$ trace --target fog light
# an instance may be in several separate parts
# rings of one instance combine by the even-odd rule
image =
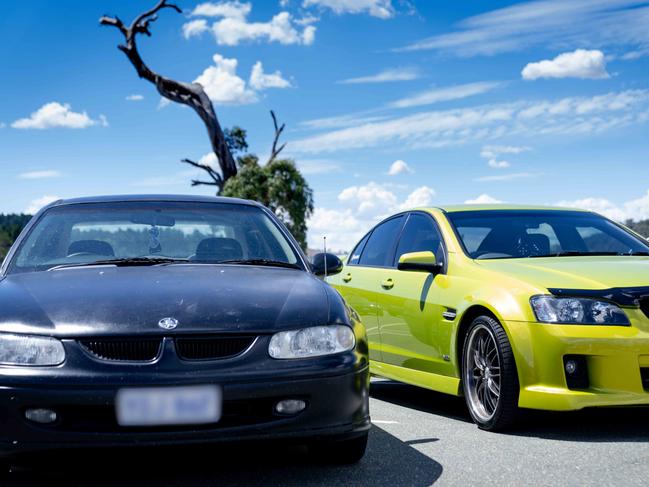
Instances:
[[[306,406],[305,401],[301,400],[291,399],[279,401],[275,406],[275,411],[280,414],[285,415],[294,415],[304,410]]]
[[[590,386],[588,367],[586,356],[580,355],[567,355],[563,357],[563,361],[565,373],[566,384],[569,389],[588,389]]]
[[[565,364],[565,368],[566,372],[570,375],[574,375],[577,371],[578,367],[576,361],[572,360],[567,360]]]
[[[44,424],[50,424],[55,422],[58,418],[57,413],[53,410],[41,408],[35,408],[33,409],[27,409],[25,412],[25,417],[29,420],[33,422]]]

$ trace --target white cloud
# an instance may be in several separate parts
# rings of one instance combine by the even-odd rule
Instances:
[[[17,176],[21,179],[41,179],[56,178],[61,176],[61,172],[54,170],[42,170],[38,171],[31,171],[22,173]]]
[[[405,50],[431,49],[450,52],[463,56],[489,55],[526,49],[535,46],[558,48],[570,45],[577,47],[602,47],[606,46],[646,48],[649,44],[649,31],[646,27],[649,22],[649,7],[644,0],[539,0],[519,3],[462,20],[454,31],[431,37],[411,44]]]
[[[236,1],[229,1],[216,3],[208,2],[202,3],[196,6],[190,15],[193,16],[218,17],[235,18],[243,20],[250,14],[252,7],[250,3],[243,3]]]
[[[81,129],[96,125],[106,126],[107,122],[104,116],[100,116],[98,120],[92,120],[85,111],[80,113],[72,111],[70,104],[61,104],[57,102],[52,102],[44,105],[35,112],[31,113],[30,117],[17,120],[10,125],[17,129],[39,129],[62,128]]]
[[[345,14],[349,13],[353,14],[364,13],[368,13],[372,16],[383,19],[387,19],[393,17],[395,12],[390,0],[304,0],[302,4],[305,7],[317,6],[330,9],[337,14]]]
[[[130,94],[132,95],[128,95],[126,98],[127,101],[142,101],[144,98],[144,96],[140,94]]]
[[[193,81],[202,85],[206,93],[213,102],[219,104],[245,104],[252,103],[257,101],[257,96],[255,92],[247,86],[246,81],[239,77],[236,73],[238,61],[232,58],[226,58],[219,54],[213,56],[214,65],[206,68],[200,76]]]
[[[186,23],[182,25],[183,36],[187,39],[194,37],[197,37],[210,30],[207,20],[203,19],[196,19]]]
[[[417,208],[430,206],[433,199],[435,195],[435,191],[433,189],[426,186],[421,186],[416,189],[411,193],[407,197],[405,201],[399,205],[399,210],[405,210]]]
[[[217,18],[210,26],[206,19],[195,19],[183,24],[183,35],[187,38],[200,35],[210,29],[219,45],[235,46],[245,41],[265,40],[269,42],[278,42],[282,44],[299,44],[308,45],[312,44],[315,38],[316,27],[306,22],[297,22],[289,12],[283,11],[275,15],[268,22],[249,22],[248,17],[252,9],[251,3],[242,3],[238,1],[230,1],[217,3],[208,2],[199,5],[192,11],[191,16]],[[304,25],[301,31],[295,26]]]
[[[352,78],[340,81],[339,84],[353,84],[376,83],[414,80],[420,77],[419,71],[417,68],[409,67],[405,67],[401,68],[387,69],[373,75]]]
[[[393,213],[412,208],[430,206],[435,194],[434,190],[426,186],[422,186],[412,191],[402,200],[386,185],[381,185],[371,181],[368,185],[353,186],[343,189],[338,196],[341,207],[337,209],[318,207],[308,222],[309,233],[308,238],[310,248],[322,248],[322,236],[327,236],[328,247],[335,251],[347,251],[375,224],[383,218]]]
[[[500,154],[518,154],[522,152],[530,150],[530,147],[508,146],[487,145],[483,147],[480,153],[480,156],[488,160],[488,166],[497,169],[509,168],[511,165],[510,161],[499,159]]]
[[[323,237],[326,236],[328,249],[335,252],[345,252],[351,250],[351,248],[371,227],[373,220],[359,220],[353,211],[349,209],[340,210],[317,207],[307,223],[308,227],[308,239],[309,247],[318,249],[322,248],[323,242]]]
[[[393,176],[406,173],[413,173],[413,171],[405,161],[401,160],[395,160],[391,165],[388,171],[388,175]]]
[[[577,50],[560,54],[553,59],[530,63],[525,66],[521,73],[523,79],[528,80],[535,80],[541,78],[571,78],[594,79],[604,79],[610,77],[606,69],[606,62],[604,54],[598,50],[591,50],[577,49]]]
[[[386,119],[386,116],[367,116],[350,114],[352,115],[346,115],[320,118],[318,119],[314,119],[301,122],[300,125],[309,129],[326,129],[356,126],[363,124],[381,121]]]
[[[297,165],[300,171],[304,175],[313,175],[340,172],[342,168],[339,161],[327,159],[302,159],[297,161]]]
[[[499,160],[494,158],[488,160],[488,166],[496,169],[500,169],[507,168],[511,167],[511,163],[509,161],[503,160]]]
[[[259,61],[253,66],[250,78],[249,83],[252,88],[256,90],[261,90],[269,88],[286,88],[291,87],[291,83],[287,80],[283,78],[281,72],[277,71],[268,74],[264,73],[261,61]]]
[[[607,217],[617,221],[623,222],[627,220],[642,220],[649,219],[649,189],[645,194],[638,198],[630,200],[618,205],[605,198],[592,197],[569,201],[566,200],[558,202],[557,206],[585,209],[599,213]]]
[[[531,147],[521,146],[492,145],[488,145],[481,148],[480,156],[486,159],[494,158],[502,154],[519,154],[523,152],[530,151]]]
[[[213,151],[204,155],[199,159],[198,163],[204,166],[215,168],[215,169],[220,168],[218,161],[218,159]]]
[[[517,173],[511,173],[499,175],[491,176],[487,176],[475,178],[474,180],[480,182],[497,182],[510,181],[514,180],[531,178],[535,177],[542,176],[542,173],[534,172],[521,172]]]
[[[392,108],[403,108],[427,105],[441,102],[461,99],[486,93],[499,87],[503,83],[495,82],[477,82],[441,88],[433,88],[429,90],[421,92],[412,96],[403,98],[390,103],[388,106]]]
[[[395,116],[381,120],[355,124],[347,127],[310,136],[291,142],[291,151],[306,153],[329,152],[383,146],[393,147],[396,142],[402,147],[419,149],[441,147],[479,141],[490,142],[509,136],[537,138],[544,135],[570,136],[596,134],[628,125],[646,123],[649,119],[649,90],[628,90],[589,97],[570,97],[552,101],[523,101],[478,106],[448,110],[422,112],[404,116]]]
[[[39,198],[32,200],[29,205],[24,211],[25,214],[33,215],[39,211],[43,207],[57,200],[62,199],[58,196],[54,196],[46,195]]]
[[[499,204],[504,202],[502,201],[497,199],[487,194],[481,194],[481,195],[473,199],[466,200],[464,204]]]
[[[373,182],[371,182],[366,185],[360,186],[353,186],[343,189],[337,198],[341,202],[354,207],[360,216],[375,216],[390,212],[388,209],[397,206],[397,199],[396,195],[385,187]]]
[[[6,124],[2,122],[0,122],[0,129],[5,128],[6,126]]]
[[[286,88],[291,86],[290,82],[284,79],[279,71],[269,74],[264,73],[262,63],[258,62],[252,67],[249,83],[237,75],[238,60],[231,58],[226,58],[219,54],[213,55],[214,65],[207,68],[193,81],[201,84],[207,94],[214,103],[223,104],[248,104],[258,101],[258,91],[270,88]]]
[[[631,61],[639,59],[643,57],[649,56],[649,45],[647,47],[635,50],[630,51],[621,56],[620,59],[627,61]]]

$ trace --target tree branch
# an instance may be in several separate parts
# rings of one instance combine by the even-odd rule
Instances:
[[[278,147],[278,143],[279,139],[285,128],[285,124],[280,125],[279,127],[276,116],[273,110],[270,111],[273,122],[275,132],[274,139],[272,144],[271,153],[268,162],[269,163],[273,162],[279,155],[285,147],[287,143],[285,143]]]
[[[136,17],[128,27],[117,17],[102,16],[99,21],[101,25],[114,27],[118,29],[124,37],[125,43],[117,47],[125,54],[137,72],[138,76],[154,84],[160,95],[174,102],[188,106],[194,110],[203,122],[207,130],[212,149],[218,160],[221,170],[221,174],[216,173],[210,167],[199,165],[200,168],[207,171],[215,182],[220,192],[226,180],[237,174],[237,168],[233,157],[226,142],[224,134],[211,101],[200,84],[196,83],[186,83],[167,78],[151,70],[142,59],[137,49],[136,38],[138,34],[151,35],[149,26],[158,19],[157,13],[164,9],[171,9],[182,14],[182,10],[176,5],[164,0],[159,0],[155,6]]]

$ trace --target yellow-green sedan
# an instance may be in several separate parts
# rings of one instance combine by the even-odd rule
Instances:
[[[372,374],[450,394],[464,395],[472,418],[482,429],[499,430],[513,424],[521,408],[553,410],[574,410],[592,406],[649,405],[649,243],[630,230],[592,212],[553,208],[501,206],[460,206],[420,209],[397,214],[380,223],[361,239],[347,259],[341,273],[328,278],[360,316],[368,331]]]

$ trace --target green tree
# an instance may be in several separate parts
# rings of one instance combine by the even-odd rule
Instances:
[[[255,200],[271,209],[287,227],[302,247],[306,250],[307,220],[312,215],[314,208],[313,192],[292,159],[278,159],[286,144],[279,145],[279,139],[285,128],[285,124],[279,125],[275,113],[271,111],[275,134],[269,159],[263,166],[256,155],[245,153],[248,147],[245,130],[237,127],[225,131],[231,152],[237,155],[237,174],[226,181],[220,195]]]
[[[220,195],[255,200],[271,209],[287,227],[302,247],[306,250],[307,220],[314,210],[313,193],[292,159],[275,159],[262,166],[255,155],[246,155],[238,158],[239,170],[236,176],[231,177],[225,184]]]

